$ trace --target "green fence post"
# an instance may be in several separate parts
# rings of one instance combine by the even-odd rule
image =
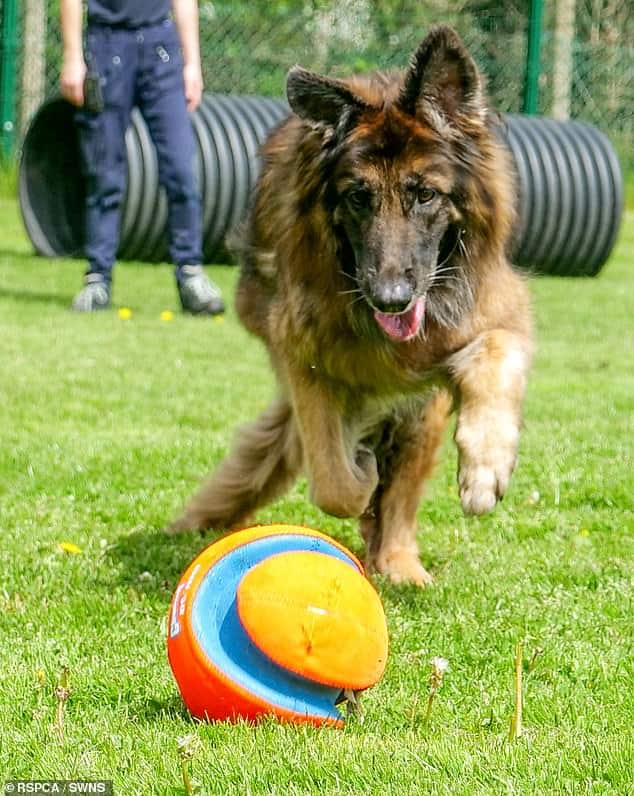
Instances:
[[[531,0],[528,32],[527,53],[523,104],[523,113],[535,115],[538,111],[539,78],[540,70],[542,29],[543,5],[543,0]]]
[[[7,159],[13,154],[15,127],[15,97],[16,75],[17,33],[17,0],[3,0],[0,33],[0,133],[1,155]]]

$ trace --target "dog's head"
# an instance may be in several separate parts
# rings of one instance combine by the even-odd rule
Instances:
[[[446,300],[448,294],[462,292],[461,303],[468,303],[470,287],[457,263],[461,252],[467,252],[462,236],[469,223],[469,203],[473,204],[473,189],[467,188],[470,173],[482,166],[483,155],[477,144],[487,127],[487,110],[482,95],[482,80],[476,66],[457,34],[450,27],[433,28],[413,55],[408,69],[400,75],[338,81],[296,67],[288,74],[287,93],[291,108],[320,137],[325,202],[341,245],[342,266],[364,298],[381,330],[395,341],[408,341],[419,333],[426,314],[436,314],[442,323],[443,306],[457,306]],[[446,310],[444,321],[454,323],[453,311]]]

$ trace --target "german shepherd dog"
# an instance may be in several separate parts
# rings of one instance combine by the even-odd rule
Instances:
[[[523,399],[532,351],[532,325],[527,286],[507,260],[507,246],[514,222],[514,193],[509,155],[495,134],[496,115],[487,107],[481,75],[458,35],[447,26],[433,28],[415,51],[405,72],[333,79],[294,66],[287,76],[287,96],[293,114],[271,134],[263,150],[264,164],[242,242],[237,311],[246,328],[265,342],[279,385],[278,395],[266,411],[240,434],[232,452],[170,529],[239,528],[259,506],[283,494],[301,471],[306,475],[313,503],[332,516],[359,518],[369,565],[396,582],[430,583],[418,556],[416,512],[451,410],[457,410],[455,440],[459,454],[458,484],[463,510],[474,515],[489,512],[505,493],[515,464]]]

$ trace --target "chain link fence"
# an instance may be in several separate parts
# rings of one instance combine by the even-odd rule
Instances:
[[[530,0],[310,0],[273,0],[263,3],[218,0],[199,3],[201,46],[206,91],[283,96],[286,71],[294,63],[342,77],[352,72],[402,67],[431,24],[442,22],[456,26],[488,79],[489,92],[495,106],[502,112],[521,112],[525,83]],[[634,3],[630,0],[543,0],[538,112],[547,115],[556,114],[592,122],[611,138],[627,168],[634,168]],[[59,21],[59,0],[23,0],[19,3],[17,40],[16,115],[19,137],[39,103],[57,90],[61,56]],[[567,24],[561,14],[562,4],[567,4],[570,17]],[[556,96],[563,81],[565,93],[563,106]]]

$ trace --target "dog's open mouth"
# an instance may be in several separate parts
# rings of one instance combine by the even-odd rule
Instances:
[[[405,342],[412,339],[418,334],[423,320],[425,308],[425,298],[420,296],[406,311],[399,313],[386,313],[376,310],[374,313],[375,320],[383,331],[392,339],[399,342]]]

